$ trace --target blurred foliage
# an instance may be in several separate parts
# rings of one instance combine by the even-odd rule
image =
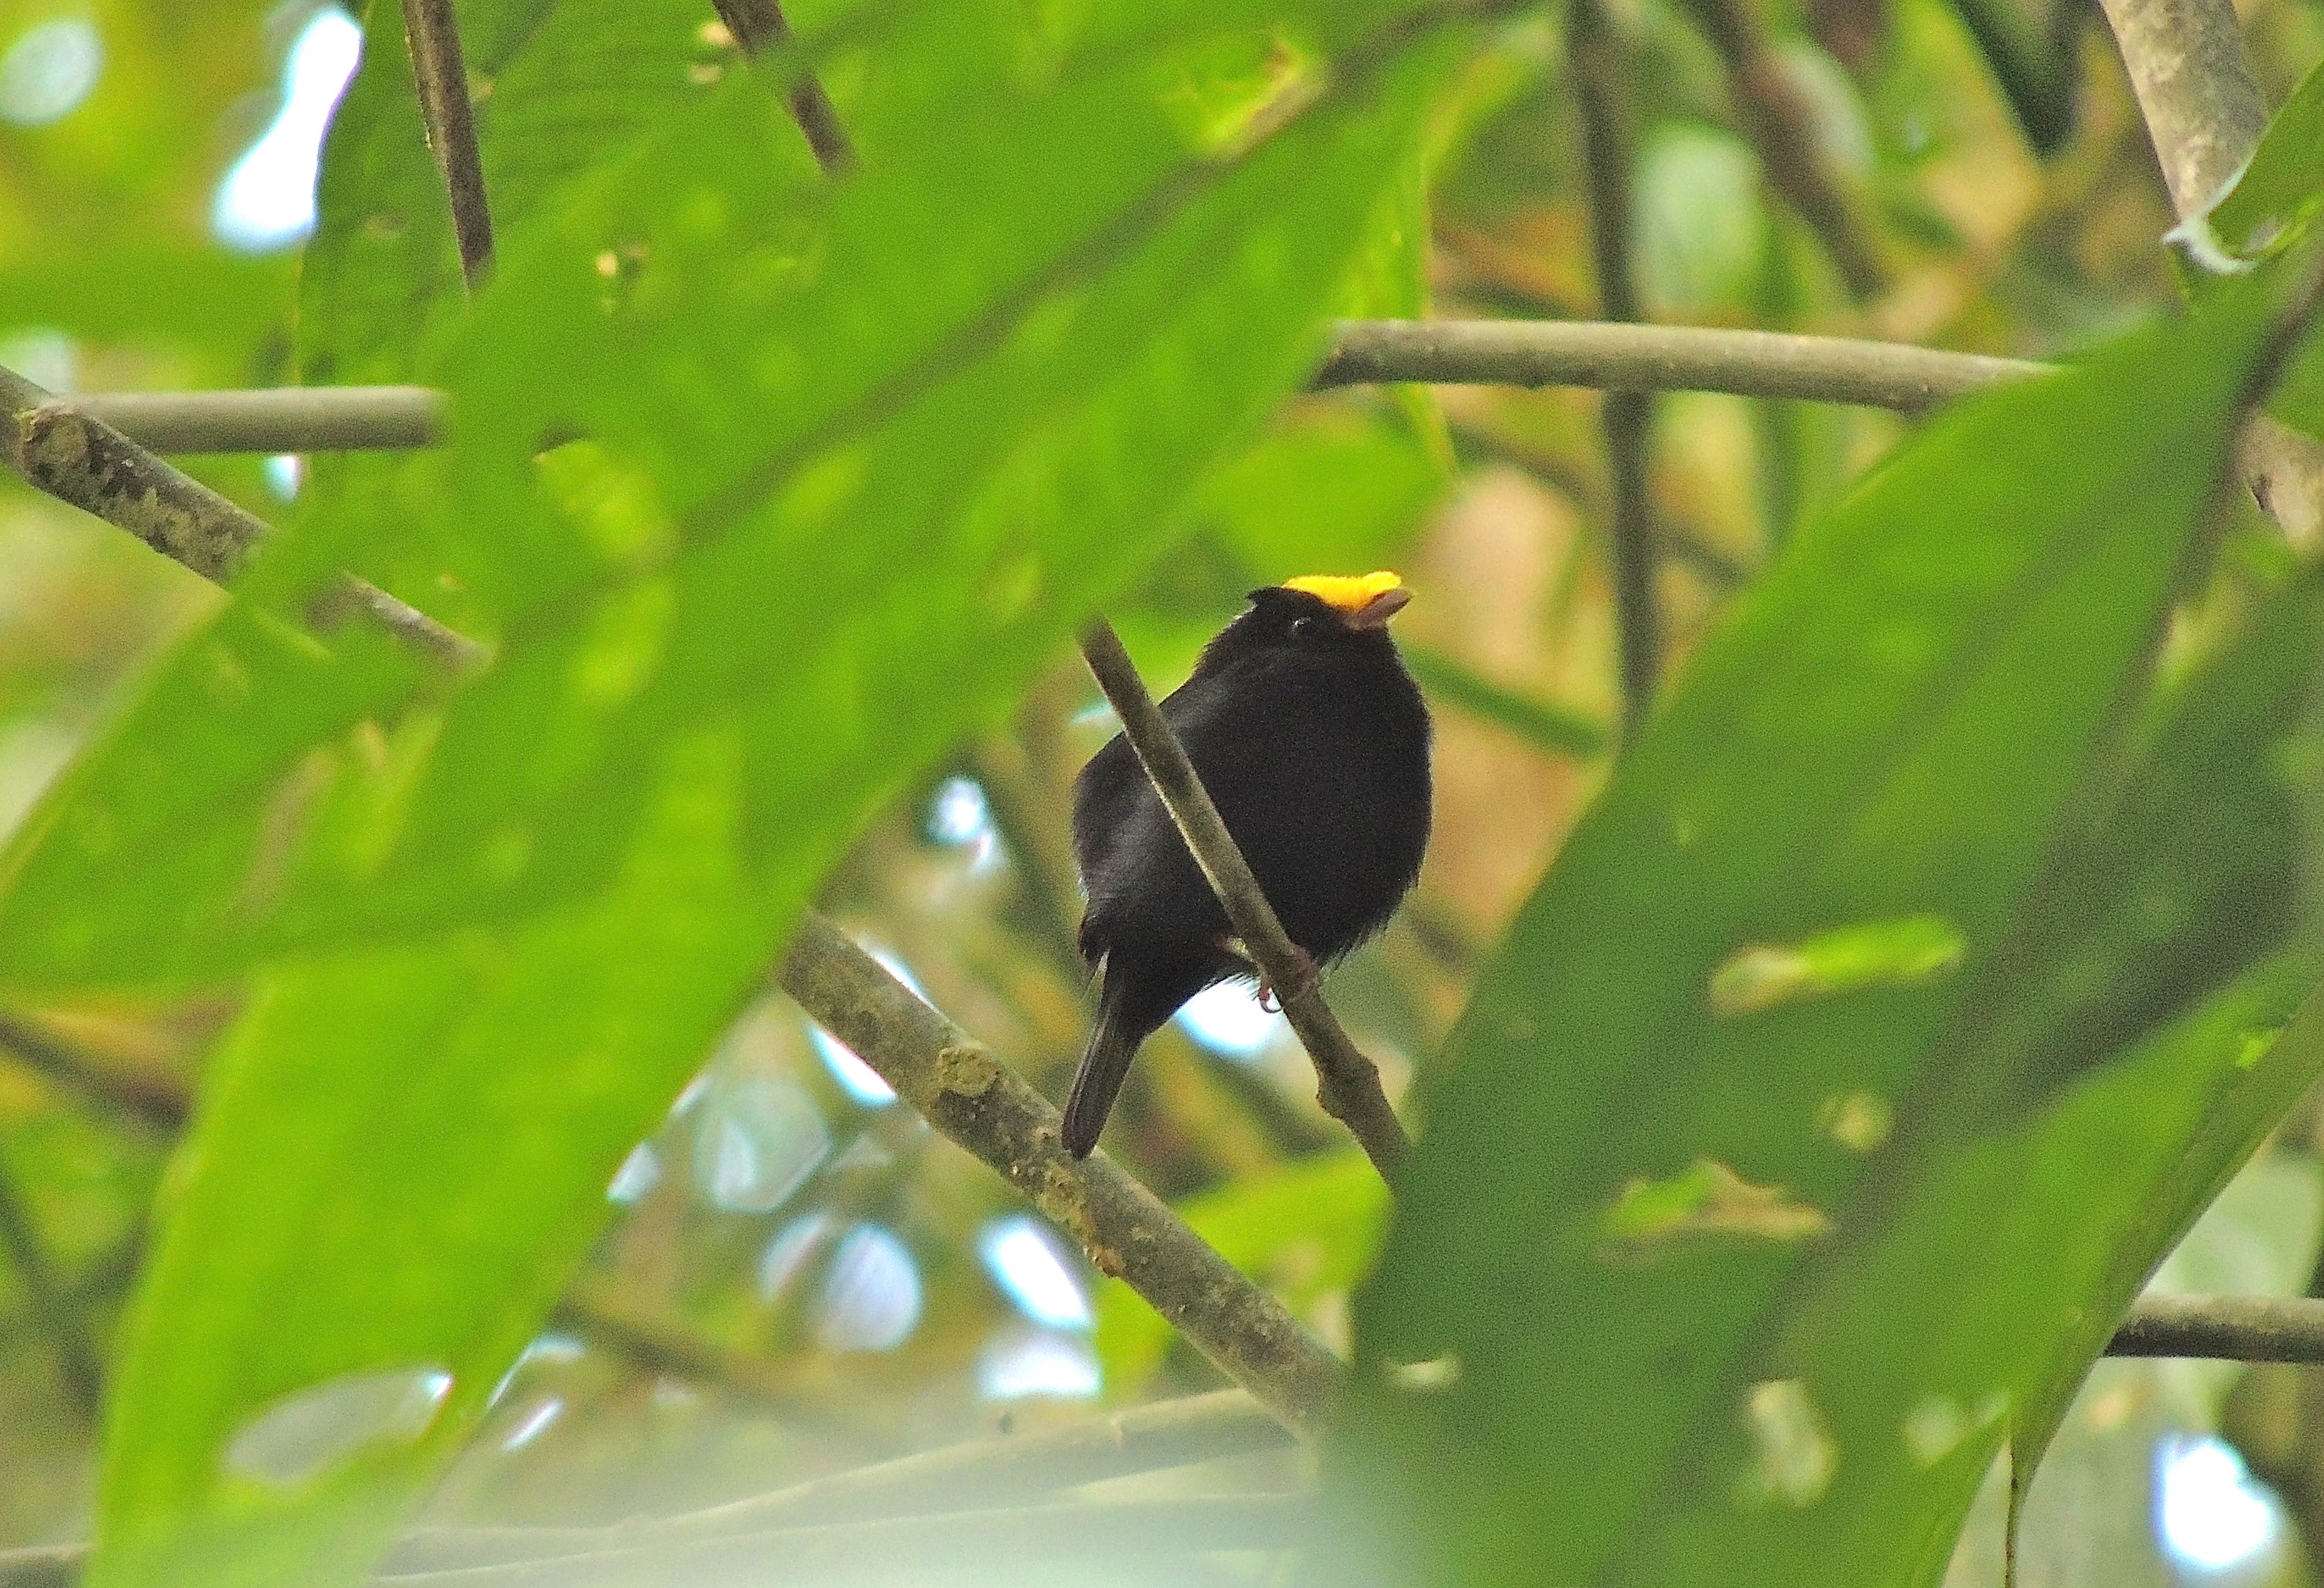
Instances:
[[[705,5],[481,0],[459,7],[502,247],[497,280],[465,293],[387,0],[324,149],[316,235],[296,253],[238,254],[208,232],[217,183],[281,108],[283,60],[314,6],[0,0],[0,364],[78,390],[423,379],[456,393],[454,444],[429,456],[314,459],[294,501],[249,457],[190,464],[286,531],[234,602],[66,509],[0,489],[0,808],[17,834],[0,919],[0,1211],[32,1244],[0,1246],[0,1543],[86,1537],[97,1524],[97,1427],[73,1362],[113,1381],[103,1516],[115,1582],[235,1557],[248,1581],[355,1567],[420,1492],[429,1519],[573,1522],[716,1502],[885,1455],[1215,1383],[1139,1300],[1025,1224],[1007,1188],[890,1102],[761,977],[790,913],[812,896],[1052,1091],[1077,1053],[1084,1011],[1065,824],[1073,774],[1110,728],[1061,638],[1101,604],[1162,687],[1254,586],[1303,571],[1398,566],[1422,596],[1397,626],[1439,712],[1437,838],[1413,904],[1332,993],[1425,1128],[1411,1208],[1351,1331],[1386,1198],[1317,1111],[1297,1048],[1248,1007],[1157,1038],[1107,1141],[1335,1346],[1411,1360],[1460,1339],[1464,1372],[1445,1396],[1371,1398],[1417,1473],[1595,1566],[1618,1530],[1625,1570],[1932,1581],[1965,1513],[1958,1581],[1996,1581],[2005,1431],[2051,1452],[2027,1497],[2021,1583],[2163,1582],[2158,1442],[2229,1421],[2306,1518],[2324,1436],[2244,1414],[2259,1376],[2114,1363],[2065,1404],[2116,1313],[2298,1092],[2313,1037],[2264,1044],[2301,995],[2316,589],[2248,504],[2208,494],[2252,321],[2233,301],[1918,435],[1890,414],[1692,394],[1659,403],[1651,468],[1675,682],[1652,736],[1612,778],[1607,480],[1591,393],[1470,389],[1291,396],[1329,313],[1591,314],[1586,201],[1555,18],[1407,31],[1406,5],[792,7],[867,169],[833,188]],[[1769,180],[1719,60],[1674,5],[1618,7],[1639,131],[1634,272],[1657,319],[1867,334],[2032,357],[2092,349],[2179,302],[2153,158],[2104,34],[2007,0],[1814,0],[1757,12],[1832,171],[1871,214],[1893,280],[1862,307]],[[2320,1223],[2310,1110],[2291,1121],[2163,1271],[2179,1288],[2305,1288]],[[1730,950],[1936,912],[1968,945],[1958,966],[1721,1018],[1704,990]],[[503,646],[503,665],[456,693],[353,630],[317,643],[281,620],[342,565]],[[1689,1244],[1609,1268],[1600,1213],[1641,1178],[1683,1220],[1739,1176],[1837,1223],[1831,1242]],[[34,124],[12,112],[12,49],[54,23],[87,24],[100,51],[86,96]],[[2257,0],[2244,18],[2270,101],[2292,98],[2324,43],[2308,0]],[[1812,1504],[1731,1500],[1767,1426],[1836,1442]],[[2308,88],[2239,199],[2283,221],[2316,191]],[[284,1438],[315,1386],[410,1436],[365,1450]],[[1234,1480],[1263,1490],[1301,1464],[1269,1457]],[[2302,1569],[2283,1535],[2247,1571]],[[1848,802],[1901,789],[1886,826]]]

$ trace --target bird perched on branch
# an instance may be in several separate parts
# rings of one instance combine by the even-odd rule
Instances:
[[[1430,831],[1430,720],[1385,625],[1410,597],[1394,573],[1356,577],[1309,576],[1251,592],[1249,606],[1207,644],[1187,681],[1159,705],[1286,931],[1314,968],[1338,959],[1381,928],[1416,881]],[[1093,1149],[1138,1048],[1198,991],[1253,970],[1235,947],[1228,919],[1124,736],[1116,735],[1085,766],[1076,783],[1073,826],[1075,854],[1088,902],[1078,939],[1082,953],[1102,977],[1096,1021],[1064,1110],[1063,1144],[1076,1158]]]

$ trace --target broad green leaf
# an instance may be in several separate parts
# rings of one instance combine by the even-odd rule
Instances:
[[[362,64],[332,120],[317,196],[318,228],[300,258],[299,346],[301,378],[310,385],[411,380],[431,315],[464,295],[442,179],[426,144],[400,12],[393,0],[371,0]],[[687,0],[498,0],[461,5],[458,15],[470,78],[480,88],[474,116],[494,224],[502,238],[519,233],[567,181],[621,151],[705,89],[696,78],[742,69],[738,56],[703,42],[704,8]]]
[[[1337,284],[1350,235],[1332,213],[1407,146],[1424,84],[1379,49],[1277,134],[1236,158],[1188,143],[1168,101],[1187,50],[1153,21],[1142,34],[1115,23],[1050,75],[991,82],[973,125],[939,115],[886,168],[830,189],[808,218],[767,143],[797,136],[756,82],[737,82],[671,125],[518,245],[454,337],[439,374],[456,393],[455,447],[273,548],[245,578],[253,604],[292,603],[334,568],[391,568],[416,541],[434,549],[473,613],[503,623],[501,664],[431,723],[396,740],[413,753],[308,763],[304,843],[265,825],[278,783],[328,732],[379,710],[377,693],[348,688],[293,733],[248,738],[232,785],[206,784],[198,801],[145,776],[139,743],[164,729],[200,734],[175,705],[222,666],[195,644],[76,781],[76,808],[143,858],[143,887],[92,891],[65,845],[29,856],[0,917],[44,924],[19,937],[1,926],[0,979],[156,981],[227,974],[268,953],[530,909],[601,883],[637,815],[638,758],[680,728],[749,717],[754,827],[788,831],[835,779],[892,780],[1004,698],[1065,620],[1113,591],[1176,533],[1175,495],[1225,439],[1247,434],[1314,355],[1315,325],[1292,317],[1259,334],[1255,302],[1310,305]],[[889,38],[952,60],[957,29],[938,6],[890,19]],[[271,830],[271,909],[218,889]],[[617,242],[647,262],[610,313],[596,259]],[[594,439],[552,460],[545,490],[530,459],[538,436],[577,428]],[[1395,40],[1394,26],[1333,7],[1327,40]],[[989,691],[929,692],[929,678],[993,679]],[[1295,227],[1280,195],[1323,182]],[[892,658],[876,688],[851,661],[868,653]],[[1206,12],[1186,25],[1198,40],[1226,25]]]
[[[669,756],[627,872],[603,898],[509,932],[327,958],[263,976],[215,1060],[194,1131],[162,1199],[163,1232],[124,1341],[101,1491],[96,1583],[355,1582],[426,1477],[457,1447],[604,1223],[608,1175],[765,971],[770,917],[799,901],[747,891],[734,859],[737,756],[709,741]]]
[[[1801,1309],[1803,1288],[1886,1226],[1914,1171],[1993,1131],[2043,1093],[2010,1029],[1982,1031],[1974,1021],[2014,964],[2019,913],[2098,736],[2133,683],[2190,556],[2265,329],[2272,277],[2248,278],[2190,321],[2142,335],[2061,375],[1989,396],[1947,417],[1794,544],[1730,624],[1711,640],[1520,917],[1418,1106],[1427,1121],[1379,1272],[1359,1303],[1359,1437],[1344,1452],[1376,1502],[1406,1483],[1425,1515],[1405,1513],[1440,1573],[1490,1580],[1656,1580],[1711,1514],[1765,1555],[1730,1546],[1721,1569],[1737,1579],[1825,1514],[1813,1505],[1831,1485],[1821,1403],[1768,1348],[1821,1315]],[[1932,918],[1966,946],[1957,968],[1902,949],[1895,975],[1854,976],[1851,990],[1721,1014],[1711,989],[1738,956]],[[1609,1212],[1655,1187],[1709,1172],[1720,1194],[1646,1232],[1609,1230]],[[1754,1469],[1735,1460],[1752,1419],[1782,1446],[1768,1510],[1737,1507]],[[1852,1405],[1895,1402],[1887,1439],[1923,1388],[1894,1375],[1850,1377]],[[1911,1340],[1940,1293],[1889,1291],[1883,1327]],[[1847,1560],[1809,1556],[1816,1574],[1855,1581]]]
[[[2249,161],[2225,193],[2217,196],[2208,212],[2193,217],[2172,235],[2183,240],[2182,282],[2200,294],[2213,272],[2233,272],[2310,226],[2324,191],[2324,65],[2310,70],[2270,122]],[[2292,363],[2268,404],[2271,414],[2313,435],[2324,435],[2324,345],[2312,336]]]
[[[2205,220],[2220,245],[2234,255],[2248,255],[2266,245],[2324,191],[2324,67],[2310,71],[2272,119],[2254,153],[2226,194],[2219,196]]]
[[[1459,40],[1456,31],[1394,22],[1311,30],[1345,51],[1318,94],[1249,149],[1191,144],[1168,111],[1170,79],[1220,24],[1198,9],[1102,20],[1049,71],[927,5],[881,19],[946,76],[982,52],[1010,68],[983,88],[987,122],[927,128],[806,214],[767,212],[792,194],[752,152],[787,129],[757,83],[716,93],[511,245],[493,284],[447,331],[440,368],[457,405],[451,450],[281,540],[222,622],[189,644],[55,807],[1,911],[28,921],[76,897],[77,832],[103,833],[115,897],[79,899],[8,972],[54,985],[234,974],[271,956],[180,1164],[107,1439],[99,1583],[346,1581],[476,1414],[606,1213],[604,1184],[771,964],[792,914],[880,798],[1007,702],[1084,614],[1171,542],[1190,483],[1259,426],[1314,357],[1323,312]],[[384,729],[331,730],[394,699],[390,657],[351,632],[322,644],[268,616],[338,562],[398,559],[415,535],[458,552],[452,571],[501,625],[492,669]],[[317,1398],[372,1414],[370,1444],[300,1454]],[[120,783],[170,731],[199,797]],[[275,676],[310,667],[293,700],[268,708],[227,664],[255,651]],[[643,262],[607,309],[599,245],[622,237]],[[535,468],[535,441],[553,418],[590,436]],[[297,763],[300,803],[272,803],[281,768]]]

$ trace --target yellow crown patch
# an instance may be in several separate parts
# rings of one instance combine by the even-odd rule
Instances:
[[[1343,613],[1359,613],[1379,596],[1402,587],[1402,579],[1393,572],[1382,570],[1361,576],[1310,575],[1285,580],[1284,587],[1312,595]]]

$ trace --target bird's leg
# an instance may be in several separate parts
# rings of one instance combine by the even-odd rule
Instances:
[[[1295,958],[1295,981],[1290,990],[1291,996],[1300,996],[1312,990],[1318,981],[1320,973],[1314,958],[1307,951],[1295,944],[1291,946]],[[1262,973],[1259,983],[1259,996],[1262,1008],[1271,1013],[1280,1011],[1281,1002],[1277,991]]]

